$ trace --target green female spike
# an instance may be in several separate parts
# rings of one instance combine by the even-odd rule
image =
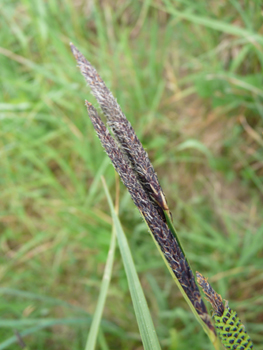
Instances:
[[[206,279],[198,272],[196,272],[197,280],[198,283],[203,290],[206,296],[206,298],[211,304],[213,308],[214,312],[213,316],[215,323],[215,327],[222,343],[226,349],[231,349],[242,350],[253,349],[253,344],[250,337],[247,333],[244,326],[241,322],[236,312],[230,309],[226,300],[225,306],[222,301],[222,297],[216,293]]]

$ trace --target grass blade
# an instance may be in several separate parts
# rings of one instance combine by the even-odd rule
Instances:
[[[165,0],[166,8],[158,6],[155,7],[162,8],[162,10],[174,16],[179,18],[188,20],[193,23],[202,25],[209,28],[225,33],[231,34],[245,39],[251,43],[257,43],[261,45],[263,44],[263,36],[247,29],[244,29],[240,27],[221,21],[215,19],[193,14],[186,11],[185,12],[176,10],[171,2],[167,0]]]
[[[116,244],[116,236],[114,228],[112,231],[111,241],[106,264],[102,281],[100,292],[96,309],[93,318],[88,337],[86,345],[85,350],[91,350],[95,349],[99,328],[104,307],[108,290],[109,285],[111,277],[113,264],[114,260],[114,256]]]
[[[91,323],[91,318],[89,317],[82,318],[54,319],[40,319],[18,320],[11,320],[5,319],[0,321],[0,328],[8,328],[19,329],[19,333],[22,338],[24,338],[29,335],[38,334],[39,331],[58,325],[69,325],[73,326],[84,325],[84,326]],[[122,329],[115,325],[110,322],[102,320],[102,325],[105,330],[106,331],[114,334],[118,336],[117,337],[121,338],[125,336],[125,334]],[[17,338],[15,335],[0,342],[0,350],[3,350],[7,348],[11,345],[17,343]],[[24,330],[20,330],[20,328],[25,326],[29,328]],[[35,326],[28,327],[32,325]]]
[[[145,297],[137,274],[131,253],[128,244],[127,240],[118,217],[114,209],[113,203],[105,181],[103,179],[103,184],[107,198],[109,204],[114,225],[123,262],[127,277],[132,300],[143,344],[145,350],[159,350],[161,349],[152,320]]]

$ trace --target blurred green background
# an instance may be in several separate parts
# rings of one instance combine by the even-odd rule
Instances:
[[[94,132],[84,105],[85,98],[96,103],[79,71],[69,46],[71,40],[96,68],[114,94],[148,152],[167,197],[173,217],[193,269],[203,273],[217,290],[239,314],[258,349],[263,349],[263,253],[262,199],[263,195],[263,35],[261,1],[150,0],[142,1],[119,0],[99,1],[69,0],[57,1],[3,0],[0,5],[0,58],[1,70],[0,131],[1,153],[0,176],[1,193],[0,210],[0,349],[20,349],[14,333],[26,334],[24,341],[32,349],[84,349],[92,315],[95,309],[111,236],[111,218],[100,177],[104,176],[114,199],[116,191],[114,171]],[[163,349],[211,349],[211,345],[172,280],[144,224],[122,183],[120,189],[120,215]],[[98,341],[98,349],[142,349],[140,338],[120,255],[117,249],[112,278]]]

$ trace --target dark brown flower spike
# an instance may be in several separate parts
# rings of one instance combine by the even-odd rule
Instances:
[[[88,110],[89,116],[100,140],[105,150],[112,162],[122,181],[127,188],[135,204],[141,213],[173,272],[183,288],[188,297],[194,306],[197,312],[210,329],[213,329],[210,319],[196,283],[192,272],[180,248],[173,235],[149,198],[137,177],[134,171],[121,152],[119,147],[103,123],[96,110],[90,103],[86,101],[86,105]]]
[[[112,162],[122,181],[127,188],[134,202],[147,224],[151,233],[159,247],[169,266],[188,298],[203,321],[210,329],[215,331],[201,296],[193,274],[178,243],[174,237],[166,222],[163,211],[167,211],[168,207],[166,203],[165,198],[153,168],[147,155],[130,124],[125,117],[116,101],[96,71],[77,49],[71,44],[72,51],[84,76],[89,84],[105,115],[116,139],[109,132],[99,116],[97,111],[90,103],[86,101],[87,109],[95,130],[105,150]]]
[[[121,146],[121,151],[126,154],[132,166],[135,170],[136,175],[152,201],[154,201],[158,211],[162,216],[162,210],[170,213],[163,191],[160,185],[156,174],[147,154],[144,149],[129,121],[126,118],[116,100],[106,86],[104,82],[95,69],[76,48],[72,43],[71,45],[71,49],[78,63],[80,70],[90,87],[92,92],[96,98],[103,112],[107,118],[108,124],[110,127]],[[159,206],[161,210],[158,209]]]
[[[202,289],[206,296],[206,299],[209,301],[213,308],[215,312],[218,316],[222,316],[224,312],[225,307],[224,306],[221,295],[220,295],[217,293],[215,291],[211,286],[208,281],[201,273],[197,272],[196,271],[197,281],[198,283]]]

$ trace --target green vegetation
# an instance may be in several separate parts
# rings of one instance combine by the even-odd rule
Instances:
[[[263,134],[263,48],[261,1],[156,1],[104,1],[92,3],[79,1],[5,1],[1,2],[1,37],[0,52],[1,72],[0,133],[1,149],[0,182],[1,186],[0,221],[0,349],[21,349],[16,340],[16,329],[30,349],[85,349],[89,329],[96,306],[112,234],[112,221],[101,179],[103,174],[113,198],[119,198],[119,214],[147,300],[162,349],[213,349],[170,276],[146,228],[122,184],[117,197],[115,173],[93,129],[84,105],[85,98],[97,105],[77,69],[68,43],[72,41],[97,69],[115,96],[149,154],[162,185],[179,235],[193,269],[202,272],[239,315],[257,349],[262,349],[263,325],[263,256],[262,252]],[[121,257],[117,248],[109,288],[98,336],[98,349],[136,349],[142,346]]]

